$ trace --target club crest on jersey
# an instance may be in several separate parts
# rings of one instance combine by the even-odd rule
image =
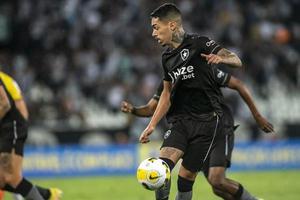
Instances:
[[[189,56],[189,50],[187,49],[183,49],[180,53],[182,60],[185,61]]]
[[[164,135],[164,139],[167,139],[171,133],[171,130],[167,130],[169,131],[166,131]]]

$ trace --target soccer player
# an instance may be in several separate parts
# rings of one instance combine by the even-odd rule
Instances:
[[[192,188],[197,174],[204,166],[208,162],[212,162],[217,163],[216,167],[209,167],[208,180],[213,187],[215,194],[225,199],[255,200],[256,199],[243,188],[241,184],[225,178],[225,166],[219,166],[219,163],[223,162],[228,152],[228,142],[229,132],[227,129],[229,119],[227,113],[222,106],[224,103],[224,98],[219,87],[229,87],[235,89],[241,88],[241,82],[229,74],[225,73],[217,68],[214,64],[221,63],[239,67],[243,64],[235,54],[220,46],[215,41],[203,36],[187,34],[184,30],[182,24],[181,14],[178,8],[173,4],[164,4],[151,12],[151,24],[153,29],[152,36],[163,46],[167,47],[162,56],[162,62],[164,73],[163,89],[156,109],[149,124],[142,133],[139,139],[141,143],[145,143],[149,142],[149,138],[158,123],[165,114],[168,121],[172,126],[165,134],[163,143],[160,152],[160,158],[167,162],[171,169],[173,168],[180,158],[182,158],[182,164],[179,172],[177,185],[178,189],[176,200],[190,200],[192,197]],[[259,122],[265,132],[272,132],[273,128],[271,124],[260,115],[248,93],[243,91],[248,98],[244,99]],[[156,199],[162,200],[168,198],[168,188],[164,187],[156,192]],[[224,145],[222,155],[212,157],[210,154],[215,151],[220,151],[215,147]]]
[[[28,112],[26,104],[22,96],[22,94],[18,85],[10,76],[0,71],[0,121],[1,119],[0,128],[0,189],[14,193],[21,194],[24,198],[32,200],[59,200],[62,193],[59,189],[55,188],[47,189],[34,185],[22,176],[22,168],[24,144],[27,137],[28,121]]]
[[[202,170],[205,176],[211,185],[213,190],[215,194],[226,199],[231,199],[225,197],[230,194],[223,193],[213,186],[212,181],[209,180],[209,174],[218,173],[220,177],[223,177],[227,179],[225,173],[226,169],[230,167],[231,163],[231,157],[233,149],[234,143],[234,135],[233,131],[238,127],[234,126],[233,119],[230,109],[225,104],[221,104],[222,108],[226,116],[227,124],[226,132],[227,142],[227,154],[225,154],[225,147],[223,142],[216,143],[216,147],[214,149],[210,154],[209,161],[205,162]],[[161,82],[158,87],[156,92],[146,105],[144,105],[137,107],[133,106],[130,102],[122,101],[121,106],[121,111],[125,113],[130,113],[138,117],[151,117],[154,113],[158,103],[161,93],[163,89],[163,83]],[[231,87],[232,89],[236,90],[245,101],[252,113],[254,118],[257,122],[262,131],[266,125],[266,121],[261,115],[258,111],[252,99],[252,96],[247,87],[240,81],[236,79],[236,81],[232,82]],[[221,162],[215,159],[221,156],[223,157]],[[220,167],[221,170],[217,171],[215,167]],[[209,173],[210,168],[212,172]],[[212,177],[216,175],[212,175]]]

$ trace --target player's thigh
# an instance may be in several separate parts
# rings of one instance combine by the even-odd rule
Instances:
[[[188,137],[189,130],[186,129],[184,121],[178,120],[180,121],[175,122],[170,126],[169,130],[166,131],[164,135],[164,139],[161,148],[160,153],[160,157],[164,157],[169,159],[173,161],[175,163],[179,162],[178,161],[183,155],[187,147],[188,139],[187,135]]]
[[[166,131],[163,137],[163,142],[161,148],[168,147],[172,147],[180,150],[184,152],[186,149],[188,141],[188,135],[190,134],[190,130],[186,127],[186,121],[184,120],[179,120],[175,122],[171,124],[170,123],[170,128]]]
[[[13,166],[12,167],[12,171],[15,176],[19,176],[20,177],[22,176],[22,172],[23,158],[21,155],[16,154],[15,150],[13,150],[12,155],[12,162]]]
[[[212,150],[208,159],[208,168],[215,167],[222,167],[229,168],[231,164],[231,157],[234,145],[234,134],[224,134],[221,131],[215,139],[215,142],[214,147]]]
[[[163,158],[167,158],[171,160],[176,164],[183,155],[185,153],[181,150],[173,147],[162,147],[160,151],[160,155],[159,156]]]
[[[0,169],[3,174],[10,173],[14,172],[12,171],[13,163],[12,164],[13,160],[12,155],[13,154],[5,152],[1,152],[0,155]]]
[[[222,184],[225,180],[225,176],[226,168],[224,167],[210,167],[209,169],[209,173],[207,179],[209,183],[213,186],[222,185]]]
[[[213,121],[201,122],[196,122],[193,126],[195,127],[193,132],[192,137],[189,138],[189,143],[185,152],[183,159],[182,165],[187,169],[193,172],[197,172],[201,170],[209,158],[209,156],[214,147],[215,139],[217,132],[218,124],[218,120],[211,120]]]

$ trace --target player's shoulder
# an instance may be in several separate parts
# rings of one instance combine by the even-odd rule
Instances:
[[[0,79],[2,83],[9,83],[14,81],[14,79],[12,77],[5,73],[1,71],[0,72]]]
[[[0,78],[2,79],[13,80],[13,78],[7,74],[1,71],[0,72]]]
[[[204,42],[210,40],[210,38],[206,36],[195,33],[190,33],[192,34],[187,34],[187,36],[185,37],[189,38],[187,39],[191,41],[195,41]]]
[[[208,36],[197,34],[190,34],[186,37],[188,38],[186,41],[194,46],[195,45],[199,47],[205,48],[207,47],[215,44],[215,41],[208,37]]]

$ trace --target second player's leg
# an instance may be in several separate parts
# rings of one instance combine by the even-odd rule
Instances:
[[[237,193],[239,186],[239,184],[235,182],[231,181],[225,177],[225,172],[226,168],[224,167],[210,167],[208,177],[206,177],[209,183],[212,187],[213,192],[218,196],[219,196],[226,200],[233,200],[236,198],[232,195]]]
[[[226,168],[224,167],[210,167],[209,169],[208,180],[212,187],[215,194],[221,197],[226,200],[257,200],[257,198],[253,196],[239,183],[233,180],[226,178],[225,173]]]
[[[178,176],[177,185],[178,191],[176,196],[176,200],[191,200],[192,198],[192,190],[194,182],[198,173],[199,172],[193,172],[187,169],[183,166],[181,164]]]

